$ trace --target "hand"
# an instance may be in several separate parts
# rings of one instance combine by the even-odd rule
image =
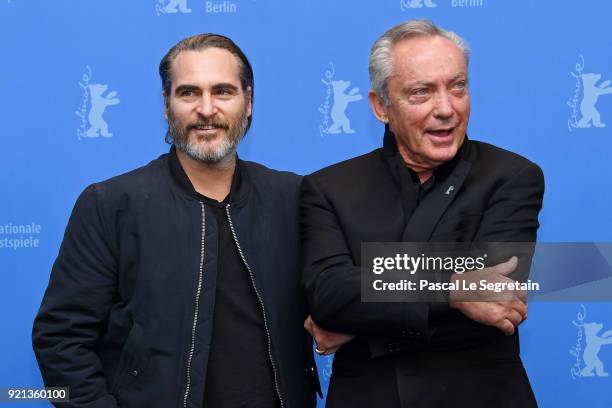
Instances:
[[[459,290],[449,292],[449,304],[451,308],[455,308],[474,321],[497,328],[507,335],[514,334],[515,328],[527,318],[528,307],[526,300],[526,292],[521,290],[505,290],[501,292],[495,292],[491,290],[482,290],[472,291]],[[455,282],[460,282],[460,287],[478,282],[483,279],[490,283],[505,283],[514,282],[506,276],[516,269],[519,260],[513,256],[510,260],[492,267],[477,271],[468,272],[462,275],[454,275],[451,279]]]
[[[354,336],[350,335],[332,332],[323,329],[316,325],[309,314],[304,323],[304,327],[313,338],[314,338],[317,350],[319,350],[321,355],[327,355],[335,353],[341,346],[354,338]]]

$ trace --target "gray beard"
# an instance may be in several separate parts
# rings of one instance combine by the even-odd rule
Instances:
[[[222,144],[214,149],[205,151],[201,150],[193,143],[186,138],[174,138],[174,144],[176,148],[184,153],[191,158],[204,164],[213,165],[223,162],[226,158],[231,156],[235,153],[238,143],[242,137],[231,140],[227,136],[222,142]]]
[[[222,163],[227,159],[235,154],[238,145],[245,135],[248,124],[248,118],[244,111],[239,120],[238,126],[234,127],[230,126],[224,139],[221,145],[211,150],[200,150],[195,143],[189,140],[186,129],[178,129],[171,115],[168,120],[168,127],[167,136],[172,140],[175,147],[182,152],[194,160],[207,165],[217,165]]]

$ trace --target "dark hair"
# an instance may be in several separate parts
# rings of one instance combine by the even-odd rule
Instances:
[[[205,33],[185,38],[172,47],[162,59],[159,65],[159,72],[165,97],[169,96],[171,89],[171,67],[172,63],[181,52],[190,50],[195,51],[200,51],[211,47],[223,49],[227,50],[237,58],[239,65],[239,76],[243,90],[251,87],[251,105],[253,105],[254,95],[254,79],[252,67],[246,56],[238,46],[229,38],[221,35],[210,33]],[[247,132],[250,127],[252,119],[252,114],[248,119]]]

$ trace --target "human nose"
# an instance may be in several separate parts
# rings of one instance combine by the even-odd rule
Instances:
[[[196,112],[205,117],[210,117],[216,113],[216,107],[213,99],[211,95],[207,93],[203,93],[199,99],[196,108]]]
[[[435,117],[440,118],[449,118],[453,115],[454,111],[451,100],[451,95],[447,92],[442,92],[438,93],[436,99],[433,113]]]

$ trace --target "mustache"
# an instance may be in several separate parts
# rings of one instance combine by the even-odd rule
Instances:
[[[187,126],[187,131],[191,130],[195,128],[209,126],[222,129],[229,130],[229,123],[218,119],[213,117],[209,119],[202,119],[192,122]]]

